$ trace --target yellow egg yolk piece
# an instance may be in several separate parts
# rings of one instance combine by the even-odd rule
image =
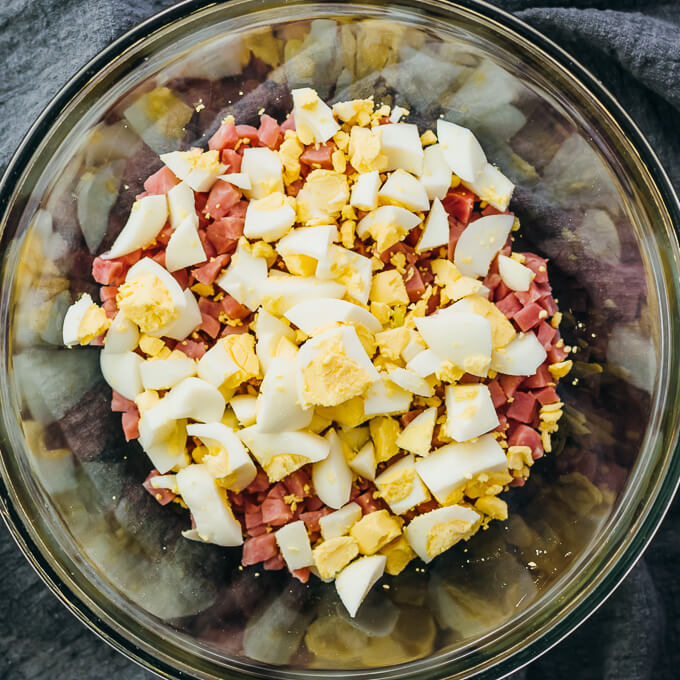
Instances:
[[[122,284],[119,288],[116,298],[119,309],[125,317],[137,325],[143,333],[149,333],[157,331],[165,326],[178,317],[178,311],[174,304],[169,291],[159,278],[150,273],[145,273],[138,278]]]
[[[471,533],[473,528],[473,524],[462,520],[451,520],[453,521],[439,523],[431,527],[427,534],[426,545],[426,550],[429,556],[434,557],[444,552],[461,540],[468,537]]]
[[[308,463],[309,459],[304,456],[296,454],[279,454],[272,457],[263,467],[268,479],[272,482],[277,482]]]
[[[107,331],[111,323],[103,309],[93,303],[85,312],[78,327],[77,337],[81,345],[86,345]]]
[[[385,572],[391,575],[396,575],[400,573],[416,555],[406,539],[404,535],[400,535],[381,549],[380,554],[385,555],[386,559]]]
[[[338,218],[343,208],[349,199],[349,189],[347,178],[344,174],[329,170],[316,169],[309,173],[304,184],[297,197],[297,211],[298,219],[301,223],[311,226],[332,223]]]
[[[255,352],[255,338],[249,333],[233,334],[226,337],[221,340],[228,355],[239,368],[240,370],[227,378],[223,387],[232,388],[237,387],[244,382],[251,379],[260,377],[260,367],[259,360]]]
[[[313,555],[315,564],[321,578],[326,579],[334,578],[336,574],[358,555],[359,549],[356,540],[350,536],[341,536],[326,540],[321,543],[313,549]]]
[[[383,509],[367,514],[352,527],[350,534],[356,541],[362,554],[367,555],[375,554],[379,550],[401,534],[402,520]]]

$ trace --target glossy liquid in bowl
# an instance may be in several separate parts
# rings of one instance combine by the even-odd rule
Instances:
[[[668,345],[677,321],[677,244],[669,237],[670,219],[651,180],[620,129],[578,83],[521,38],[473,11],[424,2],[402,7],[340,4],[272,6],[236,1],[203,10],[161,28],[111,61],[56,117],[19,181],[6,215],[2,306],[6,368],[2,385],[4,476],[18,525],[73,608],[127,653],[176,678],[177,668],[202,678],[251,673],[264,677],[318,677],[386,667],[381,677],[461,677],[500,661],[517,666],[523,655],[506,660],[533,642],[540,648],[569,628],[580,605],[596,590],[622,552],[631,550],[632,535],[662,491],[676,432],[668,409],[677,399],[677,362]],[[567,408],[551,453],[536,463],[527,486],[507,492],[511,516],[425,566],[416,559],[402,575],[381,581],[352,621],[339,603],[333,584],[300,584],[284,573],[239,568],[240,550],[197,544],[179,536],[190,520],[180,507],[161,508],[140,485],[152,466],[138,444],[124,442],[118,414],[110,413],[110,391],[100,377],[97,348],[69,350],[60,347],[61,322],[67,306],[80,292],[98,293],[89,273],[92,258],[113,243],[145,178],[160,166],[158,153],[205,144],[227,113],[239,123],[256,124],[262,109],[281,121],[291,108],[290,89],[309,86],[330,102],[373,95],[376,102],[404,106],[422,130],[435,127],[439,116],[472,128],[491,160],[518,185],[511,206],[522,223],[518,247],[550,257],[549,274],[564,317],[561,330],[567,344],[575,346],[574,369],[559,389]]]

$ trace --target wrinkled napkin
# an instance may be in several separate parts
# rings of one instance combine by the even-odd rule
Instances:
[[[651,142],[677,190],[680,186],[680,6],[679,0],[496,0],[495,4],[510,11],[558,43],[592,71],[612,91]],[[680,504],[676,501],[649,550],[610,599],[583,626],[548,653],[511,677],[515,680],[667,680],[678,677],[680,664],[680,579],[676,573],[680,560]],[[172,0],[4,0],[0,5],[0,61],[4,66],[0,87],[0,170],[4,167],[33,120],[71,75],[108,43],[144,18],[173,4]],[[145,680],[153,676],[110,649],[67,612],[40,582],[4,530],[0,531],[0,563],[3,567],[0,590],[0,677],[10,680],[104,680]]]

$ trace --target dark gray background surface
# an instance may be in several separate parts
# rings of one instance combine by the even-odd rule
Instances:
[[[656,149],[676,188],[680,190],[680,0],[496,0],[496,4],[513,12],[566,48],[601,79],[630,113]],[[536,662],[513,676],[513,680],[667,680],[680,677],[680,504],[677,500],[643,559],[605,605],[574,634]],[[0,5],[0,62],[4,65],[0,86],[0,170],[4,167],[32,121],[66,80],[96,52],[143,18],[173,4],[173,0],[1,0]],[[106,646],[71,616],[37,578],[4,529],[0,526],[0,680],[147,680],[153,676]]]

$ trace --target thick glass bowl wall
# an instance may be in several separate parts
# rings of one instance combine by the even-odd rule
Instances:
[[[173,676],[179,668],[199,677],[252,673],[268,677],[349,677],[359,671],[380,677],[462,677],[500,662],[509,668],[566,632],[600,601],[641,548],[664,509],[676,481],[677,356],[669,340],[678,336],[677,247],[668,210],[678,209],[666,180],[630,123],[604,105],[556,61],[522,36],[529,31],[496,11],[473,3],[277,4],[245,1],[198,9],[199,3],[185,4],[114,47],[52,107],[13,164],[4,184],[1,391],[4,512],[31,559],[76,612],[129,654]],[[290,88],[312,86],[329,102],[373,95],[377,101],[404,106],[421,129],[434,128],[439,116],[473,128],[491,160],[518,184],[512,207],[522,221],[521,246],[549,256],[552,282],[564,313],[563,335],[576,349],[574,370],[562,391],[567,416],[552,453],[535,466],[528,486],[508,493],[512,516],[422,569],[416,564],[372,593],[354,622],[345,617],[331,584],[300,585],[285,574],[238,569],[239,552],[184,541],[178,534],[189,522],[184,511],[160,508],[140,486],[151,466],[136,444],[126,445],[98,369],[98,349],[67,350],[60,347],[60,327],[66,307],[81,292],[97,293],[89,274],[92,257],[113,242],[145,177],[159,167],[158,153],[205,143],[227,113],[252,125],[262,109],[281,120],[290,109]]]

